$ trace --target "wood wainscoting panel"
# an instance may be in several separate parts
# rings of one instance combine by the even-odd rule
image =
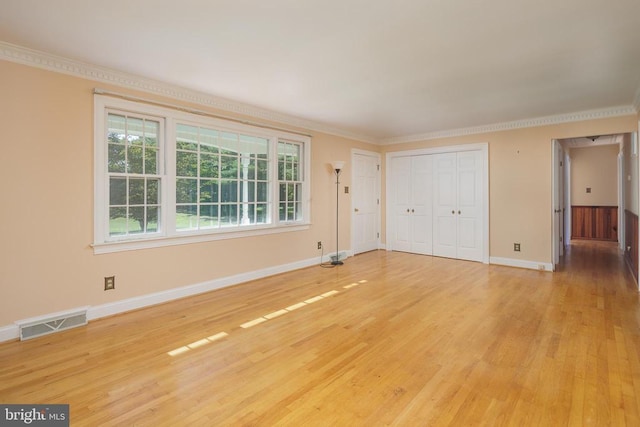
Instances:
[[[618,241],[618,223],[618,211],[616,206],[572,206],[572,233],[571,237],[574,239],[589,239],[611,241]]]
[[[637,283],[638,280],[639,260],[638,251],[638,215],[635,214],[625,209],[625,258],[633,274]]]

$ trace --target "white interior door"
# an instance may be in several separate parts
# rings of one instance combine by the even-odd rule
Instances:
[[[410,212],[411,234],[411,252],[428,255],[432,254],[433,244],[432,232],[433,226],[432,222],[433,214],[433,181],[432,156],[427,155],[411,156],[411,190],[412,200]]]
[[[354,254],[375,250],[379,248],[379,191],[380,173],[379,169],[380,159],[376,153],[370,153],[354,152],[352,156],[353,171],[352,182],[352,246]]]
[[[457,258],[467,260],[481,261],[483,252],[482,219],[483,206],[482,201],[482,157],[480,151],[457,152],[457,209],[456,213],[457,221]]]
[[[433,254],[439,256],[477,261],[483,261],[483,209],[482,171],[483,173],[482,156],[481,151],[461,151],[463,152],[438,154],[434,156],[434,233]]]
[[[391,185],[388,192],[389,196],[388,198],[391,205],[390,212],[392,216],[391,222],[394,227],[388,231],[390,235],[389,237],[390,249],[400,251],[411,252],[411,243],[410,239],[411,233],[410,215],[411,205],[410,195],[411,181],[411,157],[393,157],[389,166],[391,171]]]
[[[434,193],[433,254],[438,256],[457,258],[457,180],[456,165],[457,153],[445,153],[434,155],[434,173],[433,177],[434,181]]]

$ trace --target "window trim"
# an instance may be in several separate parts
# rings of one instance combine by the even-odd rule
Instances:
[[[311,195],[311,137],[270,128],[250,125],[166,107],[123,99],[106,95],[95,94],[94,99],[94,240],[92,246],[95,254],[108,253],[246,237],[304,230],[308,229],[311,223],[311,211],[310,207]],[[194,124],[219,130],[255,135],[270,139],[270,167],[269,184],[271,224],[242,225],[202,230],[176,230],[175,225],[175,199],[176,174],[175,167],[176,155],[175,151],[176,127],[178,123]],[[164,162],[161,168],[161,199],[160,232],[152,234],[144,234],[122,238],[109,236],[108,208],[109,180],[106,168],[107,146],[105,139],[107,120],[107,114],[111,111],[116,111],[164,120],[164,129],[160,129],[165,138],[160,144],[160,157]],[[277,172],[277,142],[284,139],[302,144],[302,171],[303,187],[302,220],[280,222],[277,209],[279,202]]]

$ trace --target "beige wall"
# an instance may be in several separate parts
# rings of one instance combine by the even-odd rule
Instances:
[[[318,257],[317,240],[323,241],[326,248],[335,248],[335,182],[328,163],[337,158],[348,161],[341,178],[342,186],[351,184],[350,153],[353,148],[382,152],[481,142],[489,142],[490,192],[490,256],[550,263],[551,257],[551,139],[584,135],[620,133],[637,130],[638,117],[633,116],[515,130],[381,147],[307,130],[312,135],[312,226],[306,231],[99,255],[94,255],[90,246],[93,236],[93,88],[97,86],[109,89],[108,85],[0,60],[0,103],[2,158],[0,182],[3,205],[0,211],[0,287],[0,327],[18,320],[87,305],[93,306]],[[350,248],[350,195],[340,191],[340,249]],[[116,275],[116,290],[107,292],[102,291],[104,276]],[[512,252],[512,242],[521,242],[522,253]],[[151,98],[150,94],[140,94],[117,87],[111,89]],[[382,210],[384,216],[384,175]]]
[[[375,146],[312,131],[312,225],[308,230],[272,235],[98,255],[94,255],[90,245],[93,239],[93,88],[98,86],[95,82],[0,60],[0,103],[2,158],[0,181],[3,204],[0,213],[0,283],[2,296],[0,300],[0,327],[22,319],[86,305],[98,305],[267,268],[320,257],[316,242],[322,240],[327,248],[335,248],[335,181],[328,164],[335,159],[349,160],[351,148],[378,150]],[[349,248],[350,233],[348,196],[341,192],[341,249]],[[104,276],[116,275],[116,289],[107,293],[103,289]],[[350,186],[350,168],[348,162],[340,182]],[[111,88],[123,93],[123,88]]]
[[[618,144],[579,148],[570,149],[571,167],[571,206],[618,206],[618,173],[617,160],[620,149]],[[585,190],[590,187],[590,194]]]

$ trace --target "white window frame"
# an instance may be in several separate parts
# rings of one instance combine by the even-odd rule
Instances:
[[[95,254],[107,253],[245,237],[303,230],[308,229],[311,223],[310,195],[311,137],[265,127],[261,127],[197,114],[166,107],[138,102],[105,95],[94,95],[94,241],[92,246]],[[202,230],[176,230],[176,131],[177,123],[208,127],[213,129],[263,137],[269,140],[269,185],[270,223],[233,226]],[[109,236],[109,187],[109,178],[107,169],[107,145],[106,138],[107,114],[110,110],[159,119],[165,123],[162,130],[164,141],[159,142],[160,158],[164,163],[161,168],[161,209],[159,231],[152,234],[143,234],[132,236]],[[302,220],[281,222],[278,213],[279,199],[277,165],[278,167],[277,146],[279,140],[286,140],[302,144]]]

